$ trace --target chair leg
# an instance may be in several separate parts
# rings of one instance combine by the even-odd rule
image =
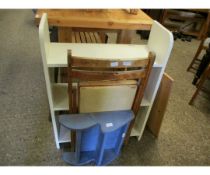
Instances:
[[[201,90],[203,85],[205,81],[208,77],[210,73],[210,67],[209,65],[203,74],[199,82],[196,90],[191,99],[189,103],[189,105],[192,105],[194,101],[194,100],[198,94],[200,90]]]
[[[188,65],[187,71],[191,71],[190,70],[192,67],[194,63],[197,59],[203,48],[203,46],[204,40],[202,40],[195,55],[192,61],[189,66]]]

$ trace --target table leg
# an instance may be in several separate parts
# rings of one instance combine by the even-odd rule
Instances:
[[[120,30],[122,31],[118,32],[117,39],[117,43],[128,44],[130,44],[132,40],[132,37],[135,31],[127,30]]]

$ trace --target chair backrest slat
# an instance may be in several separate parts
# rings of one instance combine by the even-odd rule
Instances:
[[[71,76],[75,78],[77,78],[81,80],[90,81],[95,81],[100,80],[98,81],[109,80],[118,80],[133,79],[137,79],[145,77],[146,73],[145,73],[144,69],[141,71],[134,70],[130,71],[98,71],[80,70],[74,70],[74,68],[71,72]]]
[[[71,61],[71,66],[73,67],[90,68],[114,68],[112,69],[120,68],[139,67],[143,67],[147,65],[149,61],[148,58],[139,59],[135,60],[123,60],[125,61],[117,60],[109,60],[97,59],[83,58],[77,57],[73,57],[73,59]]]

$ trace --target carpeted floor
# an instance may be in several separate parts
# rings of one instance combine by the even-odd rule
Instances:
[[[61,151],[56,149],[51,123],[48,120],[49,111],[43,71],[38,38],[38,30],[33,21],[33,14],[31,10],[0,10],[0,113],[0,165],[66,165],[61,159]],[[185,71],[190,62],[200,42],[194,39],[192,42],[188,42],[176,41],[174,47],[171,57],[167,66],[166,71],[174,80],[173,88],[162,126],[159,138],[155,139],[146,129],[140,142],[135,138],[130,139],[130,144],[123,149],[120,157],[110,165],[134,165],[138,166],[157,165],[210,165],[210,114],[209,98],[204,94],[199,95],[195,102],[194,106],[189,106],[188,103],[195,89],[191,82],[193,78],[193,74]],[[140,43],[140,39],[137,34],[133,43]]]

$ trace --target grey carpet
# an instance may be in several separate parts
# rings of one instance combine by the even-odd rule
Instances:
[[[56,149],[54,141],[53,132],[51,124],[48,120],[49,111],[39,45],[38,36],[38,30],[33,21],[33,14],[31,10],[0,10],[0,113],[0,165],[66,165],[61,159],[61,151]],[[189,106],[188,103],[195,89],[191,82],[193,78],[193,74],[185,71],[192,58],[200,41],[194,40],[191,42],[176,41],[174,47],[171,57],[167,66],[166,72],[175,79],[168,107],[164,119],[159,138],[155,139],[146,129],[140,142],[135,138],[131,139],[129,145],[122,150],[120,157],[110,165],[136,165],[140,166],[155,165],[210,165],[210,115],[209,98],[202,92],[196,100],[194,106]],[[140,39],[137,34],[133,43],[139,43]]]

